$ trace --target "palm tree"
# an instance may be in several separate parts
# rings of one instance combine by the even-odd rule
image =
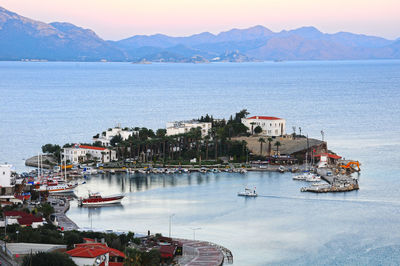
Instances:
[[[273,138],[272,137],[268,137],[267,142],[268,140],[268,156],[271,156],[271,148],[272,150],[271,144],[273,140]]]
[[[206,142],[206,160],[208,160],[208,150],[209,146],[208,148],[209,144],[210,136],[208,135],[207,134],[204,138]]]
[[[259,137],[258,142],[260,142],[260,155],[262,155],[262,151],[263,143],[265,143],[265,139],[264,138],[260,138]]]
[[[276,155],[280,154],[279,153],[279,146],[281,146],[281,143],[278,141],[273,145],[276,146]]]

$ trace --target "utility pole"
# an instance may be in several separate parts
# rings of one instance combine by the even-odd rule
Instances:
[[[171,214],[169,217],[169,237],[171,237],[171,231],[172,217],[176,215],[175,214]]]
[[[198,230],[203,229],[199,227],[197,228],[191,228],[193,231],[193,240],[195,240],[195,231]]]

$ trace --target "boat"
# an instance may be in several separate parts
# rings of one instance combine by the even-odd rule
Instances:
[[[285,167],[281,165],[280,167],[279,165],[278,172],[283,173],[284,173],[286,169],[285,168]]]
[[[321,181],[321,180],[320,176],[319,176],[315,174],[309,173],[308,176],[307,176],[305,181],[310,182],[316,182]]]
[[[255,187],[253,190],[248,188],[244,188],[246,189],[242,192],[238,192],[238,196],[251,197],[256,197],[259,195],[256,192]]]
[[[98,206],[112,204],[116,204],[121,203],[122,199],[124,198],[124,194],[119,194],[107,196],[101,196],[100,193],[93,193],[89,192],[89,194],[87,198],[82,198],[82,196],[79,200],[79,205],[82,206]]]
[[[42,185],[35,191],[42,192],[49,192],[50,194],[61,193],[73,193],[75,188],[77,187],[77,184],[67,184],[64,183],[60,184],[54,184],[48,185],[50,184]]]

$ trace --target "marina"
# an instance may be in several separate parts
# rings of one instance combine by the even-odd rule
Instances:
[[[387,110],[387,106],[397,106],[398,99],[396,78],[398,62],[288,62],[273,66],[255,63],[257,69],[244,63],[239,65],[190,65],[183,67],[178,64],[170,66],[155,64],[145,66],[137,65],[138,73],[119,63],[100,64],[90,63],[77,65],[73,63],[44,63],[40,65],[24,65],[23,69],[3,61],[4,78],[2,83],[5,97],[1,99],[3,108],[2,123],[9,126],[8,131],[1,127],[3,152],[1,161],[14,164],[19,173],[32,170],[25,167],[25,158],[37,153],[44,141],[61,144],[81,140],[89,143],[92,134],[115,123],[116,117],[126,124],[138,124],[156,128],[164,126],[164,121],[172,121],[178,118],[197,117],[212,109],[220,117],[226,117],[234,111],[229,106],[250,106],[253,112],[263,113],[266,104],[288,119],[287,124],[303,125],[303,132],[319,137],[322,124],[331,149],[339,154],[362,162],[362,172],[352,174],[358,181],[360,190],[335,193],[302,193],[300,189],[313,184],[292,180],[293,176],[287,165],[284,173],[278,173],[273,165],[258,165],[242,174],[225,172],[224,167],[218,168],[219,173],[194,171],[190,173],[149,173],[142,167],[128,169],[129,173],[122,167],[98,169],[98,174],[69,173],[80,183],[73,191],[79,197],[87,197],[88,190],[99,192],[103,195],[126,194],[120,206],[93,208],[79,208],[77,200],[71,200],[66,216],[82,229],[131,230],[143,234],[150,230],[168,235],[169,216],[174,213],[172,220],[172,236],[192,240],[193,228],[203,228],[196,231],[196,239],[214,242],[229,248],[235,257],[234,265],[247,265],[250,260],[253,265],[280,264],[367,264],[376,259],[385,264],[399,260],[393,252],[400,235],[396,227],[398,219],[398,154],[396,150],[398,138],[397,108]],[[246,187],[257,186],[258,198],[249,198],[236,196]],[[104,86],[106,72],[116,81],[112,85],[116,93],[110,94],[110,86]],[[117,109],[111,105],[111,97],[120,104]],[[37,87],[32,85],[31,76],[37,77]],[[261,148],[257,139],[254,144],[255,152]],[[172,87],[177,89],[172,94],[163,93]],[[76,127],[76,123],[85,125],[84,132]],[[155,78],[153,86],[147,86],[149,78]],[[164,168],[180,168],[178,162]],[[354,82],[354,77],[364,81],[362,85]],[[85,94],[78,88],[85,82]],[[132,94],[125,97],[114,96],[128,92]],[[252,84],[251,90],[242,91],[248,84]],[[378,125],[372,123],[376,118],[383,122]],[[76,116],[83,106],[88,110]],[[152,106],[154,112],[147,114],[148,106]],[[162,101],[174,103],[170,105],[159,105]],[[68,93],[57,88],[67,86]],[[195,112],[187,106],[199,106]],[[360,104],[354,105],[354,98],[359,99]],[[262,146],[265,155],[268,142]],[[271,77],[283,77],[281,82]],[[323,94],[330,100],[320,100]],[[326,174],[327,181],[335,181]],[[64,77],[64,71],[72,73]],[[54,90],[50,94],[49,83]],[[336,93],[339,87],[344,93]],[[31,110],[26,111],[26,106],[31,106]],[[130,90],[123,84],[130,84]],[[8,140],[16,139],[17,144]],[[125,116],[132,113],[139,115]]]

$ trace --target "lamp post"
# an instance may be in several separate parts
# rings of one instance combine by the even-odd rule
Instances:
[[[169,217],[169,237],[171,237],[171,229],[172,217],[176,215],[175,214],[171,214]]]
[[[198,230],[203,229],[199,227],[197,228],[191,228],[193,231],[193,240],[195,240],[195,234],[196,230]]]

